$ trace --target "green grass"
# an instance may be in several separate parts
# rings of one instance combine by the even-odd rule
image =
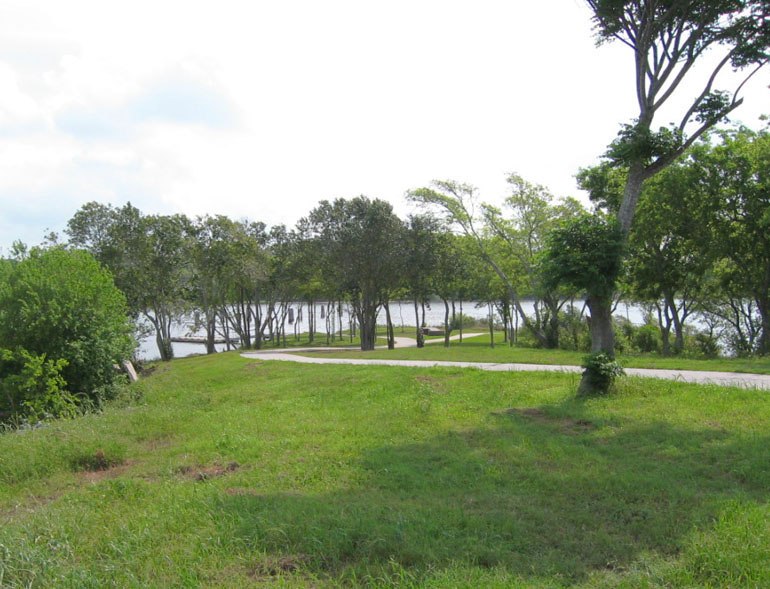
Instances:
[[[502,341],[502,334],[495,334],[495,348],[490,348],[490,339],[488,335],[474,336],[460,343],[451,341],[449,350],[439,343],[430,344],[423,348],[404,348],[393,350],[377,350],[365,352],[360,351],[314,352],[309,355],[321,355],[327,357],[374,358],[413,360],[436,360],[482,362],[578,365],[582,364],[585,353],[565,350],[551,350],[529,347],[511,347]],[[739,372],[770,374],[770,357],[754,358],[724,358],[704,359],[684,357],[665,357],[655,354],[624,355],[620,354],[617,358],[623,366],[631,368],[647,368]]]
[[[770,463],[768,459],[770,396],[762,392],[650,380],[629,380],[610,398],[577,400],[575,375],[536,373],[489,373],[476,370],[304,365],[250,361],[232,353],[173,361],[139,383],[143,401],[38,429],[0,434],[0,586],[81,587],[251,586],[560,587],[770,586]]]

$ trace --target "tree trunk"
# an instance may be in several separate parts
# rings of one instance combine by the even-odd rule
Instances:
[[[444,347],[448,348],[450,345],[449,339],[450,335],[449,324],[449,318],[450,310],[449,305],[447,299],[442,299],[445,307],[444,324]]]
[[[315,335],[315,305],[313,299],[308,300],[308,314],[309,336],[309,343],[314,343]]]
[[[216,353],[215,343],[216,333],[216,314],[212,312],[206,314],[206,354],[212,354]]]
[[[354,302],[354,312],[356,313],[359,325],[361,347],[361,351],[374,350],[376,341],[376,321],[378,306],[371,298],[363,297]]]
[[[590,329],[592,354],[601,351],[614,359],[614,334],[612,324],[612,304],[611,297],[606,302],[594,296],[588,296],[588,305],[591,312],[591,318]],[[631,165],[629,169],[624,190],[624,195],[618,213],[618,219],[625,240],[627,241],[642,188],[643,183],[647,176],[643,163],[637,162]],[[590,388],[584,375],[578,392],[593,392],[584,390],[584,386]]]
[[[414,301],[415,321],[416,325],[416,339],[418,348],[424,348],[424,336],[420,322],[419,311],[419,307],[417,298],[415,298]]]
[[[459,330],[459,343],[462,344],[463,338],[463,303],[462,298],[459,302],[460,311]]]
[[[612,359],[614,359],[614,332],[612,322],[612,300],[589,296],[587,302],[591,315],[589,324],[592,344],[591,353],[597,353],[602,352],[608,355]],[[605,391],[597,391],[587,374],[584,371],[578,390],[578,394],[592,394],[598,392],[607,392]]]
[[[558,349],[559,345],[559,319],[558,315],[559,309],[558,299],[554,298],[552,299],[544,299],[544,304],[548,310],[548,318],[546,335],[547,337],[547,345],[548,349]]]
[[[386,313],[387,344],[389,350],[395,349],[395,341],[394,330],[388,301],[384,305]]]
[[[490,336],[490,344],[491,348],[495,348],[494,333],[494,320],[492,307],[491,303],[488,303],[488,320]]]
[[[761,323],[761,334],[758,341],[757,348],[757,353],[762,356],[768,355],[770,352],[770,300],[766,299],[761,301],[757,300]]]

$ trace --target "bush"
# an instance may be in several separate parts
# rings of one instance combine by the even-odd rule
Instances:
[[[66,365],[66,360],[49,360],[43,355],[34,355],[23,349],[9,350],[0,348],[0,421],[17,421],[21,419],[31,422],[36,422],[51,417],[73,417],[77,412],[77,400],[65,390],[66,383],[60,373]]]
[[[474,327],[478,324],[477,320],[475,318],[468,316],[464,314],[457,313],[454,317],[450,322],[450,331],[460,330],[461,320],[463,329]]]
[[[656,325],[650,322],[648,322],[643,325],[633,329],[632,343],[635,349],[640,352],[647,353],[655,352],[659,351],[660,339],[660,331]]]
[[[704,332],[698,332],[693,336],[691,346],[697,354],[701,355],[707,358],[714,358],[718,356],[720,352],[719,340],[714,336]]]
[[[132,327],[126,312],[125,298],[115,286],[111,276],[86,252],[58,248],[46,250],[33,249],[28,258],[12,264],[5,263],[0,275],[0,341],[6,349],[28,351],[30,370],[44,358],[44,362],[54,362],[59,374],[66,383],[66,390],[76,397],[98,401],[110,392],[118,375],[112,366],[131,356],[134,345],[131,335]]]
[[[599,352],[585,356],[582,366],[584,368],[583,377],[588,386],[579,392],[586,393],[606,393],[611,389],[617,378],[625,374],[619,363],[603,352]]]

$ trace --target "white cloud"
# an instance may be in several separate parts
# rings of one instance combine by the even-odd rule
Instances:
[[[403,191],[440,178],[452,178],[478,185],[486,199],[494,200],[506,193],[505,174],[514,171],[563,195],[576,193],[573,175],[580,166],[592,164],[634,110],[629,51],[620,45],[595,48],[586,6],[581,2],[440,1],[368,3],[357,0],[211,3],[137,0],[130,2],[18,0],[0,6],[0,96],[0,243],[7,247],[17,236],[35,243],[46,227],[57,228],[50,211],[57,211],[58,228],[85,202],[98,200],[121,204],[129,199],[146,212],[218,213],[291,224],[323,198],[364,194],[388,199],[404,213]],[[748,99],[739,116],[751,123],[766,104],[766,73],[747,87]]]

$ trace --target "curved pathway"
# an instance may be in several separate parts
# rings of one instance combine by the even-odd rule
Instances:
[[[309,348],[264,350],[245,352],[240,355],[246,358],[256,358],[264,360],[284,361],[309,364],[337,364],[379,366],[436,367],[454,367],[473,368],[489,371],[540,371],[570,373],[582,373],[581,366],[507,363],[448,361],[416,360],[403,360],[311,357],[298,355],[303,352],[338,351],[358,348],[330,347],[314,347]],[[722,386],[733,386],[750,389],[770,390],[770,375],[726,372],[630,368],[624,368],[627,375],[636,377],[655,378],[701,384],[714,384]],[[408,347],[417,345],[415,339],[404,337],[396,337],[396,347]],[[442,342],[444,338],[426,341],[426,344]],[[464,338],[483,334],[466,334]],[[451,336],[452,341],[460,336]]]

